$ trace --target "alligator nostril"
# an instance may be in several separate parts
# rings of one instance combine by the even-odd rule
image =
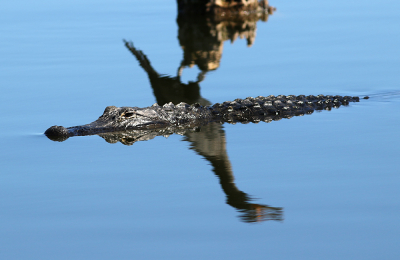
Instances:
[[[110,112],[112,111],[118,109],[114,106],[107,106],[104,111],[103,114],[104,115],[112,113]]]
[[[44,133],[50,140],[57,141],[61,142],[67,140],[69,136],[69,132],[68,131],[65,127],[61,126],[53,126],[48,129]]]

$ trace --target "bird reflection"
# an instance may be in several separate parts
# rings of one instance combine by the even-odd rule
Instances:
[[[167,136],[173,134],[179,134],[185,136],[184,140],[189,142],[191,149],[209,161],[213,168],[213,171],[218,178],[222,189],[226,195],[226,203],[231,206],[237,209],[240,214],[239,217],[242,221],[250,223],[268,220],[275,220],[279,221],[283,220],[283,209],[279,207],[273,207],[266,205],[253,203],[249,195],[237,188],[235,183],[230,161],[227,155],[225,133],[221,124],[215,123],[211,123],[195,130],[174,130],[166,129],[154,131],[155,130],[137,130],[118,133],[111,133],[99,134],[107,141],[113,143],[120,141],[122,144],[130,145],[137,141],[148,140],[152,139],[157,136]],[[178,75],[174,77],[166,76],[157,72],[152,66],[149,60],[143,52],[135,48],[133,43],[125,41],[125,45],[130,52],[135,56],[141,66],[147,74],[150,81],[153,92],[158,104],[161,105],[171,102],[177,104],[181,102],[185,102],[190,104],[197,103],[205,106],[212,104],[206,99],[201,97],[199,84],[204,78],[207,71],[217,68],[216,56],[210,55],[199,55],[199,57],[207,57],[203,59],[196,57],[192,61],[202,70],[196,80],[186,84],[181,82],[180,75],[182,68],[190,64],[185,56],[178,70]]]

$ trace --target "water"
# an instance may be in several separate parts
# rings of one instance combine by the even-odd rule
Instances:
[[[132,41],[137,50],[142,50],[158,73],[176,77],[184,55],[179,36],[175,1],[129,1],[41,2],[17,1],[5,3],[0,11],[0,56],[1,116],[0,153],[1,163],[0,186],[0,258],[5,259],[201,259],[209,258],[254,259],[397,259],[400,229],[397,223],[400,215],[398,160],[400,142],[398,136],[400,114],[399,81],[399,4],[394,1],[287,2],[278,0],[269,3],[278,9],[266,22],[258,21],[254,43],[249,48],[245,39],[224,42],[218,67],[205,73],[205,79],[191,88],[197,91],[193,98],[212,103],[260,95],[316,94],[371,95],[371,99],[330,111],[268,123],[215,126],[196,135],[160,137],[127,145],[106,143],[100,136],[74,137],[60,143],[51,141],[42,134],[51,125],[71,126],[93,122],[107,106],[149,106],[158,100],[147,74],[121,40]],[[244,221],[243,208],[252,206],[259,211],[269,209],[266,220],[258,222]],[[201,71],[196,66],[183,69],[181,83],[194,82]],[[256,213],[250,220],[263,220]],[[253,201],[240,196],[246,193]]]

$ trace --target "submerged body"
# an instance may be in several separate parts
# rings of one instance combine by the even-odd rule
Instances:
[[[61,126],[53,126],[46,130],[45,135],[53,140],[62,141],[72,136],[78,136],[100,134],[110,132],[133,130],[144,130],[169,128],[174,129],[192,129],[206,125],[211,122],[228,123],[234,123],[239,122],[243,123],[278,120],[282,118],[289,118],[306,114],[310,114],[317,110],[327,110],[349,104],[349,102],[358,102],[360,97],[340,96],[327,96],[323,95],[313,96],[295,95],[285,96],[281,95],[279,96],[274,96],[239,99],[222,103],[217,103],[211,106],[202,106],[198,104],[189,105],[185,103],[181,103],[177,105],[170,103],[160,106],[157,103],[152,106],[143,108],[133,107],[120,107],[110,106],[106,108],[103,114],[95,121],[89,124],[65,128]]]

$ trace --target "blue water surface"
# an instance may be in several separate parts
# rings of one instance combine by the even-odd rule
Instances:
[[[21,1],[6,1],[0,10],[0,104],[1,108],[0,157],[0,259],[377,259],[398,259],[400,234],[399,171],[400,87],[400,18],[398,14],[400,3],[388,0],[380,1],[269,1],[277,9],[265,22],[257,21],[256,38],[249,48],[245,39],[224,42],[219,67],[207,72],[204,80],[199,83],[201,96],[212,103],[258,95],[321,94],[371,96],[368,100],[335,109],[269,123],[224,125],[221,129],[222,143],[236,187],[253,198],[252,202],[282,209],[282,218],[249,223],[240,218],[241,212],[231,206],[210,161],[198,152],[188,138],[177,135],[136,142],[132,145],[110,144],[98,136],[73,137],[63,142],[53,142],[42,133],[52,125],[72,126],[92,122],[109,106],[149,106],[156,102],[148,76],[124,45],[123,39],[130,41],[147,56],[158,73],[176,77],[185,49],[178,40],[177,5],[175,1]],[[182,82],[195,81],[200,70],[196,66],[183,69]]]

